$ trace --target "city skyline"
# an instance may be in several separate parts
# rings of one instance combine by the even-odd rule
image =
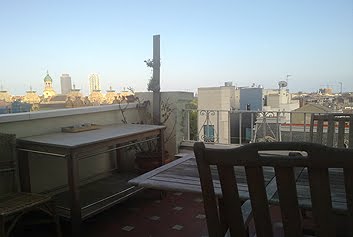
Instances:
[[[161,89],[166,91],[171,90],[185,90],[195,92],[198,87],[221,86],[226,81],[232,81],[234,85],[249,86],[253,83],[260,84],[267,88],[276,88],[278,81],[285,80],[287,74],[293,75],[289,79],[289,88],[292,92],[301,90],[309,92],[316,91],[323,85],[335,85],[334,91],[339,92],[339,82],[343,82],[343,91],[353,91],[353,2],[348,0],[334,1],[301,1],[292,2],[270,1],[255,1],[251,3],[236,1],[231,2],[177,1],[162,2],[156,1],[136,1],[132,2],[114,1],[76,3],[68,1],[55,2],[41,1],[24,2],[20,1],[0,2],[0,24],[3,34],[0,42],[2,73],[0,81],[4,88],[15,95],[22,94],[32,86],[39,94],[43,89],[43,79],[48,69],[53,79],[53,86],[56,91],[60,91],[60,74],[69,73],[73,83],[85,93],[89,91],[88,75],[93,72],[100,74],[102,92],[112,87],[116,90],[121,90],[125,87],[132,87],[137,91],[146,91],[147,83],[151,73],[143,61],[152,57],[152,35],[161,34]]]

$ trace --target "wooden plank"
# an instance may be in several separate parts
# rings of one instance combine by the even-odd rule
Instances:
[[[188,185],[200,185],[200,183],[199,178],[180,177],[175,177],[171,178],[167,177],[156,176],[152,177],[148,180],[159,182],[158,181],[167,183],[169,182],[172,186],[174,183],[178,183]],[[248,187],[246,183],[239,183],[238,181],[237,185],[239,190],[248,192]],[[213,180],[213,183],[215,187],[221,187],[220,181],[218,180]]]
[[[248,186],[250,194],[250,198],[252,206],[254,219],[255,223],[256,233],[258,237],[262,237],[273,236],[273,232],[272,227],[268,204],[267,196],[265,186],[263,181],[264,177],[263,175],[263,171],[261,167],[245,167],[248,182]]]
[[[319,144],[322,144],[323,142],[323,129],[324,119],[321,115],[320,117],[318,117],[316,137],[315,142]]]
[[[282,216],[282,221],[284,228],[285,236],[302,236],[302,229],[301,216],[299,207],[298,202],[296,188],[296,182],[294,172],[292,167],[286,168],[280,167],[282,168],[275,168],[276,172],[276,177],[279,197]]]
[[[333,147],[334,145],[334,140],[335,128],[335,124],[334,117],[333,115],[329,115],[328,119],[327,123],[328,121],[327,138],[327,143],[326,145]]]
[[[194,147],[196,159],[198,165],[198,169],[200,174],[200,180],[202,191],[203,200],[206,217],[206,219],[208,230],[208,235],[216,237],[222,237],[223,233],[218,212],[215,193],[214,194],[214,189],[212,179],[211,172],[208,162],[207,164],[205,158],[204,143],[196,143]]]
[[[350,236],[353,236],[353,168],[345,168],[344,171],[345,189],[346,193],[346,200],[348,212],[348,216],[350,224],[350,232],[351,230]]]
[[[310,142],[314,142],[314,128],[315,118],[315,114],[311,114],[310,123],[309,137],[310,141],[309,139]]]
[[[129,183],[134,185],[138,185],[144,181],[164,171],[172,168],[186,161],[194,158],[193,154],[189,154],[182,158],[180,158],[162,166],[155,169],[151,171],[137,177],[129,181]]]
[[[309,179],[311,195],[313,214],[317,236],[326,237],[330,237],[335,236],[335,222],[331,211],[332,207],[332,200],[331,202],[329,179],[328,170],[323,168],[308,168]]]
[[[219,177],[223,195],[223,200],[225,204],[225,209],[222,211],[225,216],[226,221],[229,226],[231,235],[234,236],[245,236],[246,234],[241,206],[241,200],[240,200],[237,186],[237,182],[235,176],[234,168],[231,166],[226,166],[218,165]]]

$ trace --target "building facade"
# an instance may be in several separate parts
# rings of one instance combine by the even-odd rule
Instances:
[[[61,78],[60,76],[61,88],[61,94],[67,95],[71,90],[72,89],[72,85],[71,78],[69,74],[62,74]]]
[[[47,74],[44,79],[44,88],[45,86],[43,93],[44,100],[45,99],[49,99],[54,96],[56,95],[56,93],[53,88],[52,85],[53,81],[48,72],[47,70]]]
[[[94,93],[92,92],[96,90],[101,90],[100,87],[99,77],[98,74],[91,74],[89,77],[89,86],[90,94]]]
[[[203,141],[225,143],[233,143],[248,142],[253,138],[252,129],[255,125],[257,113],[263,111],[291,111],[299,107],[299,100],[291,100],[291,94],[285,89],[277,89],[265,90],[262,86],[240,87],[235,87],[228,81],[224,86],[216,87],[198,88],[198,139]],[[289,120],[289,113],[288,118],[284,117],[279,118],[284,121]]]

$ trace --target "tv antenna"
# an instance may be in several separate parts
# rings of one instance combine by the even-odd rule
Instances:
[[[288,83],[289,77],[293,76],[289,74],[286,75],[286,81],[288,85]]]

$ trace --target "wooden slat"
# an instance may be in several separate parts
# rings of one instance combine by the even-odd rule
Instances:
[[[348,216],[350,224],[351,230],[350,236],[353,236],[353,168],[345,168],[344,170],[344,174],[346,197],[347,206],[348,212]]]
[[[331,196],[329,181],[329,177],[328,170],[323,168],[308,168],[309,179],[311,195],[313,214],[317,236],[324,237],[331,237],[335,236],[335,224],[333,216],[331,211],[332,207]]]
[[[218,211],[214,189],[212,179],[211,171],[209,166],[206,162],[205,158],[204,143],[195,143],[195,154],[197,158],[198,170],[200,174],[200,180],[202,191],[203,200],[208,230],[210,236],[221,237],[223,233],[222,232]]]
[[[334,145],[334,140],[335,128],[335,124],[334,117],[333,115],[329,115],[328,119],[327,123],[328,121],[327,137],[327,145],[333,147]]]
[[[338,124],[338,130],[337,143],[337,147],[342,148],[346,147],[345,146],[344,144],[345,128],[345,122],[344,120],[340,120]]]
[[[311,116],[310,121],[311,119],[310,125],[310,129],[309,133],[310,133],[309,139],[311,139],[308,141],[313,142],[314,142],[314,128],[315,118],[315,114],[311,114]]]
[[[294,172],[292,167],[288,168],[275,168],[278,191],[279,197],[282,216],[282,220],[284,228],[285,236],[302,236],[302,227],[300,211],[298,203],[296,187],[296,182]]]
[[[321,144],[322,144],[323,140],[323,130],[324,118],[320,116],[321,117],[318,117],[317,129],[316,136],[316,140],[315,138],[316,143]]]
[[[231,236],[246,236],[246,232],[243,222],[244,224],[241,207],[241,202],[238,191],[236,183],[236,179],[233,167],[231,166],[223,166],[219,165],[218,168],[219,175],[223,196],[223,200],[226,206],[225,210],[226,221],[229,225]]]
[[[253,213],[255,223],[256,233],[258,237],[264,237],[273,236],[273,232],[269,210],[268,201],[265,186],[263,181],[264,177],[263,175],[263,171],[261,167],[245,167],[246,172],[250,197]]]

